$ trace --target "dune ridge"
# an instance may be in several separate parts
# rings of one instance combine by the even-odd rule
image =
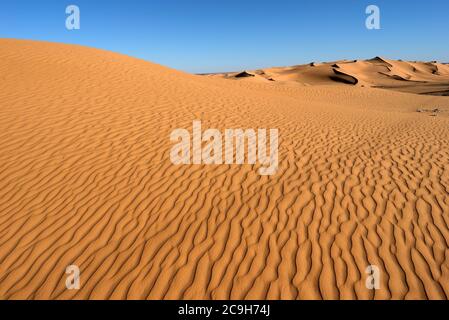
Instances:
[[[234,81],[218,76],[196,76],[111,52],[77,46],[31,41],[1,39],[0,44],[0,287],[0,299],[412,299],[448,299],[449,293],[449,102],[446,97],[413,94],[359,86],[369,78],[357,77],[359,85],[328,83],[333,66],[321,65],[265,70],[275,81],[266,81],[264,74]],[[175,128],[189,128],[195,118],[210,128],[279,128],[280,137],[278,174],[262,178],[251,165],[206,165],[176,166],[171,164],[169,134]],[[338,62],[338,70],[353,76],[350,66],[387,70],[397,63],[373,62]],[[81,290],[65,289],[65,268],[73,263],[81,269]],[[365,288],[365,270],[368,265],[377,265],[381,272],[381,289],[374,291]],[[423,64],[398,63],[396,67],[406,73],[413,65],[431,78]],[[310,85],[279,85],[280,79],[301,79]],[[437,116],[416,112],[420,108],[430,109],[434,107],[442,111]],[[438,66],[438,72],[446,72],[443,66]]]
[[[340,83],[360,86],[365,87],[382,88],[397,91],[411,93],[435,95],[448,95],[449,85],[449,69],[447,65],[435,61],[429,62],[412,62],[391,60],[380,57],[375,58],[363,61],[361,60],[346,60],[321,63],[313,62],[309,64],[290,67],[283,67],[262,69],[248,72],[250,74],[254,73],[260,76],[250,81],[258,80],[263,81],[269,79],[284,85],[329,85]],[[221,77],[229,79],[233,79],[238,78],[235,73],[224,73],[220,74],[207,75],[211,77]]]

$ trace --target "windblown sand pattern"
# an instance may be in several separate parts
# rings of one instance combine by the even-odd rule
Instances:
[[[294,85],[194,76],[121,55],[83,47],[28,41],[0,40],[0,298],[5,299],[280,299],[446,299],[449,295],[449,100],[445,97],[404,93],[336,82],[315,86]],[[175,166],[170,163],[170,132],[175,128],[190,128],[195,118],[210,128],[276,128],[280,129],[279,170],[275,176],[260,176],[252,165],[205,165]],[[367,265],[378,265],[381,271],[381,289],[373,292],[365,287]],[[81,269],[81,290],[67,290],[65,268],[73,263]],[[437,115],[415,111],[420,108],[441,110]]]

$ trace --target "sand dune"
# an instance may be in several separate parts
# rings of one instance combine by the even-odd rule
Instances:
[[[268,79],[279,82],[284,85],[331,85],[337,83],[356,85],[363,87],[372,87],[412,93],[435,95],[449,95],[449,69],[448,65],[436,62],[411,62],[388,60],[380,57],[376,57],[367,61],[350,60],[322,63],[313,62],[309,64],[290,67],[271,68],[254,71],[254,73],[259,74],[261,78]],[[238,79],[237,73],[226,73],[222,74],[208,75],[212,77],[221,77],[234,79]]]
[[[398,92],[370,87],[387,85],[406,92],[411,81],[430,81],[448,74],[448,66],[432,63],[414,63],[380,60],[352,62],[348,61],[270,69],[233,81],[217,76],[195,76],[122,55],[83,47],[32,41],[0,40],[0,299],[10,299],[324,299],[447,299],[449,292],[449,98]],[[251,165],[204,165],[176,166],[170,163],[170,132],[175,128],[189,128],[196,118],[209,128],[279,128],[279,170],[275,176],[259,176]],[[66,267],[73,264],[81,268],[81,290],[66,290]],[[367,290],[365,270],[371,264],[381,268],[381,289]],[[357,79],[357,85],[350,85],[328,78],[342,74]],[[438,108],[439,113],[416,112]]]

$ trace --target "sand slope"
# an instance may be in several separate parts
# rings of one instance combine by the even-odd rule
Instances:
[[[190,75],[122,55],[82,47],[31,41],[0,40],[0,299],[108,299],[229,299],[395,299],[414,298],[446,299],[449,294],[449,98],[419,95],[342,84],[313,86],[273,85],[272,81],[239,81]],[[190,128],[194,119],[202,120],[204,126],[216,128],[278,128],[280,132],[280,162],[277,176],[263,177],[250,165],[174,166],[169,159],[171,129]],[[81,268],[81,290],[70,291],[65,288],[65,269],[72,263]],[[365,288],[365,268],[373,263],[381,269],[381,289],[374,292]],[[415,110],[435,108],[442,110],[437,116]]]
[[[347,60],[323,63],[312,63],[304,65],[263,69],[245,72],[255,77],[246,77],[246,79],[253,81],[277,82],[286,85],[328,85],[345,84],[356,85],[360,87],[368,87],[381,88],[404,92],[445,96],[449,95],[449,66],[436,62],[410,62],[389,60],[379,57],[365,61],[353,60]],[[214,74],[208,76],[242,80],[239,73],[225,73],[223,74]]]

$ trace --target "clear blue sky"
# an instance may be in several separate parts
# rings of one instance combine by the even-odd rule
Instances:
[[[121,0],[38,0],[1,1],[0,8],[0,37],[42,40],[80,44],[120,52],[190,72],[217,72],[306,63],[312,61],[327,61],[341,59],[369,58],[377,55],[406,60],[437,60],[449,62],[449,0],[374,0],[370,1],[360,0],[277,0]],[[71,4],[79,5],[81,12],[81,31],[68,31],[65,27],[65,7]],[[366,30],[365,25],[365,7],[371,3],[381,8],[381,30]]]

